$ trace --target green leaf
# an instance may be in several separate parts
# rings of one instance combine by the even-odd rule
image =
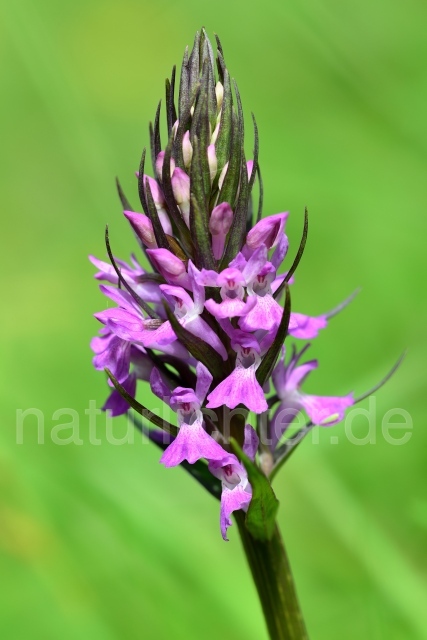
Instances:
[[[291,300],[289,287],[286,283],[285,287],[286,293],[284,309],[281,321],[274,340],[268,351],[264,356],[261,363],[256,372],[256,376],[259,383],[262,387],[270,376],[275,365],[277,359],[287,334],[289,325],[291,310]]]
[[[189,89],[191,94],[193,86],[198,82],[200,74],[200,32],[196,32],[193,48],[189,58]]]
[[[143,181],[144,177],[145,162],[146,154],[146,149],[144,148],[142,152],[138,175],[138,193],[141,205],[144,212],[149,218],[150,216],[146,199],[145,186]]]
[[[149,181],[147,180],[145,184],[145,190],[146,200],[148,212],[148,216],[153,226],[153,229],[157,244],[159,248],[164,248],[170,250],[170,246],[163,228],[159,218],[158,212],[154,202]]]
[[[243,134],[243,124],[240,118],[233,112],[232,121],[232,134],[230,152],[227,171],[224,180],[218,199],[218,204],[224,202],[228,202],[234,211],[236,203],[236,197],[238,190],[241,176],[242,166]]]
[[[215,270],[216,266],[216,262],[211,247],[211,238],[209,228],[209,212],[204,185],[203,174],[204,170],[202,156],[202,150],[199,144],[199,140],[196,136],[193,141],[193,156],[191,166],[190,180],[191,188],[190,215],[190,227],[191,233],[195,241],[195,247],[197,266]]]
[[[230,79],[227,69],[224,66],[224,83],[223,81],[224,90],[220,124],[217,140],[215,145],[218,167],[218,171],[217,175],[219,175],[229,158],[232,139],[233,113],[233,103]],[[218,52],[218,60],[221,61],[221,57]]]
[[[178,232],[179,238],[186,253],[191,257],[193,253],[193,245],[190,232],[184,221],[176,203],[173,192],[171,180],[170,162],[172,154],[173,136],[171,136],[165,151],[162,173],[162,185],[163,191],[172,223],[174,224]]]
[[[252,498],[245,519],[246,527],[253,537],[259,540],[271,540],[275,529],[276,515],[279,507],[279,503],[276,497],[269,481],[258,467],[242,450],[235,439],[231,438],[230,443],[235,453],[241,461],[247,472],[249,481],[252,488]]]
[[[197,100],[191,126],[190,135],[191,142],[193,146],[193,159],[194,153],[195,140],[197,139],[200,151],[198,165],[198,169],[201,173],[203,180],[204,197],[209,198],[211,188],[210,173],[207,152],[207,148],[210,142],[210,133],[208,109],[208,82],[209,78],[208,71],[208,60],[204,65],[200,89]]]
[[[189,68],[188,51],[188,47],[186,47],[184,54],[181,70],[180,84],[179,89],[179,98],[178,102],[179,116],[179,120],[181,120],[183,113],[187,110],[188,106],[189,98]]]
[[[200,88],[200,83],[197,83],[193,88],[192,93],[187,95],[186,100],[186,105],[181,108],[179,123],[173,143],[173,155],[176,165],[183,170],[187,170],[184,164],[183,151],[183,139],[186,132],[189,128],[192,120],[191,113],[191,108],[197,99]]]
[[[242,158],[240,175],[241,175],[239,196],[237,202],[234,212],[233,218],[220,268],[221,270],[227,268],[229,264],[236,256],[242,248],[246,234],[246,230],[248,214],[249,195],[248,188],[248,180],[246,164],[246,160],[243,151],[240,158]]]
[[[135,211],[132,207],[123,190],[119,180],[117,176],[116,179],[116,186],[117,190],[123,209],[123,210],[130,211]]]
[[[261,221],[262,216],[263,204],[263,182],[259,163],[258,162],[257,169],[258,178],[259,190],[259,196],[258,207],[257,222]]]
[[[253,123],[254,129],[254,142],[253,161],[253,165],[249,181],[248,189],[249,187],[249,193],[251,192],[255,179],[257,171],[258,166],[259,146],[259,140],[258,129],[255,117],[253,113],[252,114]]]
[[[160,118],[161,102],[160,100],[156,112],[154,126],[150,123],[149,127],[150,139],[151,152],[152,162],[154,174],[155,174],[155,167],[156,159],[161,150],[160,124]]]
[[[105,371],[112,382],[115,388],[118,392],[128,403],[135,411],[151,422],[156,426],[173,436],[178,435],[178,428],[167,421],[161,418],[152,412],[143,405],[141,404],[129,394],[126,390],[116,379],[109,369],[105,368]]]
[[[174,95],[175,86],[176,66],[173,66],[171,77],[172,80],[166,79],[166,106],[167,118],[168,136],[172,135],[171,134],[172,128],[177,118],[175,106]]]
[[[216,379],[222,379],[225,365],[220,355],[208,344],[183,327],[170,309],[167,304],[164,304],[167,316],[176,335],[179,340],[187,349],[194,358],[204,364]]]

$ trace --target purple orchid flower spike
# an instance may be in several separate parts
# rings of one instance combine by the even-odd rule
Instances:
[[[215,497],[220,497],[218,478],[222,480],[220,530],[225,540],[233,511],[248,510],[245,519],[236,514],[245,548],[251,549],[253,562],[258,543],[281,553],[280,537],[275,521],[277,502],[270,484],[294,444],[292,437],[282,449],[278,444],[284,433],[301,412],[308,414],[310,425],[329,426],[343,420],[346,409],[355,403],[352,393],[341,397],[315,396],[300,390],[307,375],[317,367],[317,361],[302,362],[303,349],[277,361],[288,338],[311,341],[354,296],[328,313],[312,317],[295,310],[289,288],[302,257],[308,234],[308,216],[305,212],[303,232],[291,264],[283,265],[288,253],[287,211],[262,218],[263,187],[258,159],[259,142],[258,129],[254,118],[254,155],[246,162],[243,115],[238,88],[232,86],[219,39],[217,60],[205,30],[197,33],[192,52],[186,50],[177,101],[174,94],[176,72],[166,83],[167,146],[161,149],[160,105],[149,132],[154,178],[145,174],[145,150],[138,176],[138,193],[143,213],[132,212],[121,186],[117,184],[123,211],[149,264],[147,273],[133,255],[129,263],[113,258],[107,227],[104,237],[111,265],[91,256],[102,293],[109,299],[108,308],[94,315],[103,326],[92,342],[94,368],[108,371],[110,390],[104,409],[114,415],[124,414],[130,405],[150,423],[139,426],[164,450],[160,461],[167,467],[183,464],[184,468]],[[175,425],[145,408],[136,398],[140,381],[150,381],[152,391],[176,413]],[[232,413],[232,425],[226,423],[228,411],[240,406],[263,417],[259,422],[272,441],[272,451],[263,447],[257,460],[258,436],[237,411]],[[227,440],[231,428],[236,442],[254,462],[248,467],[256,501],[253,509],[248,509],[253,494],[245,468],[231,452]],[[305,637],[298,617],[296,628],[273,628],[274,637]],[[284,611],[297,597],[282,598],[281,585],[276,585],[277,602]],[[253,186],[259,194],[257,212],[252,209]],[[203,417],[204,408],[211,410],[211,418]],[[270,568],[266,575],[274,579],[276,571]],[[281,618],[274,612],[274,626]],[[286,574],[282,584],[290,585]],[[218,431],[212,436],[214,422]]]
[[[353,393],[340,397],[319,396],[306,394],[300,391],[300,387],[309,373],[318,367],[318,363],[315,359],[298,366],[299,362],[308,345],[298,353],[293,353],[287,366],[284,357],[279,361],[272,375],[274,385],[280,399],[280,403],[271,422],[271,433],[272,447],[275,448],[281,437],[300,411],[305,410],[314,425],[325,426],[331,426],[343,420],[346,409],[354,404]]]
[[[209,462],[209,470],[216,477],[221,480],[222,488],[220,514],[220,527],[222,536],[225,541],[228,541],[227,534],[227,530],[232,524],[230,517],[233,512],[240,509],[246,511],[250,503],[252,495],[252,489],[245,469],[234,454],[228,454],[221,460]],[[256,452],[258,448],[259,440],[255,431],[251,425],[247,424],[245,427],[243,451],[249,457],[254,460]]]
[[[186,459],[191,465],[201,458],[212,460],[220,460],[228,454],[205,430],[203,426],[203,415],[200,409],[212,381],[212,376],[204,365],[199,362],[196,367],[197,381],[196,390],[179,387],[170,392],[157,370],[153,369],[150,380],[152,391],[168,404],[177,414],[179,430],[177,436],[164,452],[160,460],[166,467],[176,466]]]
[[[262,388],[256,378],[256,371],[261,362],[259,342],[251,335],[238,330],[233,331],[231,346],[236,352],[236,366],[232,373],[219,384],[208,396],[207,408],[215,408],[224,405],[233,410],[238,404],[243,404],[250,410],[256,413],[261,413],[267,410],[268,406]]]

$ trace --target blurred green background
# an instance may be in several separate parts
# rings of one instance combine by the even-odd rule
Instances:
[[[91,399],[101,406],[106,394],[105,376],[92,370],[88,344],[98,325],[90,314],[105,307],[86,255],[104,256],[104,224],[109,223],[115,253],[125,259],[135,247],[115,194],[114,177],[119,175],[133,203],[137,202],[134,171],[167,76],[200,25],[220,34],[229,68],[238,81],[249,126],[250,111],[256,112],[261,138],[261,162],[265,184],[265,213],[291,210],[288,228],[293,251],[299,241],[305,204],[311,215],[309,244],[293,290],[294,308],[313,315],[330,309],[360,285],[363,291],[314,343],[313,352],[322,364],[307,385],[308,391],[329,394],[364,391],[384,375],[406,346],[409,354],[397,375],[376,395],[376,443],[357,446],[345,437],[343,424],[320,432],[318,442],[306,441],[275,483],[281,504],[280,517],[310,635],[315,640],[415,640],[426,638],[427,564],[426,427],[422,412],[426,393],[426,267],[427,41],[425,35],[427,4],[416,1],[265,0],[261,3],[219,1],[209,4],[196,1],[2,0],[0,25],[1,105],[2,312],[0,470],[0,637],[6,640],[38,639],[107,640],[215,638],[262,640],[267,635],[235,527],[227,544],[220,539],[217,504],[180,469],[166,470],[158,464],[159,451],[140,441],[115,447],[105,440],[105,417],[97,418],[98,445],[89,444],[88,406]],[[414,424],[410,440],[399,447],[385,442],[380,423],[390,408],[405,408]],[[54,413],[63,407],[75,410],[83,443],[58,446],[50,438],[51,427],[71,420]],[[25,422],[23,444],[16,444],[16,411],[36,408],[44,415],[45,444],[37,444],[36,419]],[[361,416],[352,424],[355,438],[367,435],[367,419]],[[113,423],[116,438],[126,434],[123,420]]]

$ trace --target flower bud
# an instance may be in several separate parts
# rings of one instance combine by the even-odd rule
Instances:
[[[166,152],[162,151],[157,155],[155,166],[157,178],[161,181],[162,179],[163,164],[165,153]],[[174,158],[171,158],[170,165],[170,170],[171,174],[172,174],[175,168],[175,163],[173,159]]]
[[[190,204],[190,179],[186,172],[178,167],[174,171],[171,179],[174,196],[177,204],[180,208],[182,215],[187,226],[189,226]]]
[[[227,173],[229,163],[227,162],[224,166],[219,177],[218,184],[220,190],[222,188],[226,173]]]
[[[210,172],[210,176],[211,184],[215,178],[217,171],[217,159],[215,150],[215,146],[214,144],[210,144],[207,149],[208,161]]]
[[[217,109],[218,113],[219,113],[222,107],[224,91],[224,88],[221,82],[217,82],[216,87],[215,85],[215,90],[217,102]]]
[[[248,160],[250,161],[247,161],[246,165],[247,167],[248,179],[249,181],[252,173],[253,167],[253,160]]]
[[[185,263],[167,249],[161,248],[157,249],[148,249],[147,252],[154,265],[161,275],[171,284],[191,289],[190,279],[186,271]]]
[[[190,131],[186,131],[183,138],[183,154],[184,164],[187,169],[190,165],[192,159],[193,153],[193,149],[190,140]]]
[[[264,243],[268,250],[276,246],[284,229],[285,223],[289,214],[285,212],[279,214],[273,215],[259,221],[249,232],[246,239],[246,246],[251,250],[255,250]]]
[[[210,140],[211,144],[215,144],[218,137],[220,125],[220,119],[217,123],[215,128],[211,136]]]
[[[157,244],[151,221],[145,214],[125,210],[123,215],[127,218],[136,234],[145,246],[151,249],[157,247]]]
[[[233,217],[233,212],[230,206],[227,202],[224,202],[215,207],[212,212],[209,223],[209,229],[212,235],[212,248],[215,259],[221,259],[224,250],[225,240],[226,236],[231,226]]]
[[[157,210],[163,209],[165,205],[165,201],[163,193],[156,180],[144,174],[144,185],[145,191],[147,188],[146,186],[148,181],[153,200]]]
[[[176,120],[172,128],[172,130],[173,138],[175,139],[177,131],[177,129],[179,125],[179,120]]]

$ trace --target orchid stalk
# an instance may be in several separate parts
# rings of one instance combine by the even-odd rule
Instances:
[[[276,517],[279,504],[270,482],[307,432],[314,426],[330,427],[344,418],[346,409],[355,403],[353,394],[326,397],[307,394],[302,390],[305,378],[318,366],[316,360],[306,360],[307,342],[327,327],[334,312],[311,317],[292,310],[290,288],[307,239],[308,219],[306,211],[302,236],[293,261],[288,261],[287,212],[263,217],[263,197],[257,124],[253,118],[254,144],[250,160],[245,157],[245,132],[243,112],[237,84],[232,82],[218,37],[216,56],[204,29],[197,33],[192,50],[185,50],[176,100],[176,71],[166,83],[167,140],[162,143],[160,127],[161,103],[149,131],[153,176],[146,175],[146,149],[136,173],[140,205],[135,210],[117,182],[124,215],[132,230],[146,269],[135,254],[129,264],[114,257],[106,229],[107,263],[91,256],[102,293],[109,299],[109,308],[94,315],[101,324],[99,335],[92,340],[95,369],[107,371],[110,393],[103,408],[116,417],[133,409],[143,418],[134,418],[135,425],[163,450],[160,461],[166,468],[180,465],[219,501],[219,532],[226,541],[234,513],[272,640],[308,638]],[[140,382],[148,383],[157,398],[177,416],[171,423],[136,400]],[[302,411],[307,415],[307,426],[291,437],[292,425]],[[254,186],[259,194],[256,207],[253,203]]]

